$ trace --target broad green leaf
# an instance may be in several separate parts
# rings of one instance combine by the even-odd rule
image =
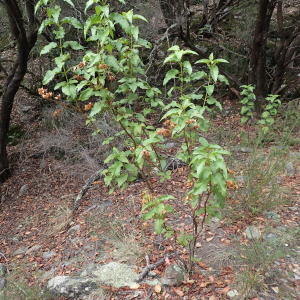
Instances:
[[[65,43],[64,41],[63,48],[67,48],[69,46],[74,50],[84,50],[84,47],[79,44],[78,42],[74,41],[66,41]]]
[[[75,19],[77,18],[71,17],[64,17],[61,21],[62,24],[67,23],[72,24],[73,27],[77,29],[83,29],[83,27],[79,20]]]
[[[57,74],[61,72],[61,68],[57,68],[59,67],[56,68],[52,70],[48,70],[44,77],[43,81],[43,85],[47,85],[54,77]]]
[[[155,231],[157,235],[160,234],[163,226],[164,220],[162,219],[156,219],[154,223],[154,225]]]
[[[40,6],[44,4],[45,5],[47,5],[48,0],[39,0],[37,4],[36,3],[34,13],[35,15]]]
[[[53,49],[59,46],[57,44],[56,42],[52,42],[48,44],[49,45],[44,46],[40,53],[41,55],[44,54],[48,53]]]
[[[115,21],[120,24],[120,25],[124,30],[127,33],[130,28],[129,24],[128,23],[128,22],[124,16],[118,13],[111,13],[109,17]]]
[[[195,62],[196,64],[199,63],[209,64],[210,62],[210,60],[206,59],[201,59]]]
[[[38,34],[41,34],[44,28],[49,25],[53,25],[56,23],[51,19],[47,19],[43,21],[38,31]]]
[[[214,90],[214,85],[207,85],[209,86],[205,86],[207,94],[209,95],[207,96],[211,96],[213,94]]]
[[[189,61],[184,61],[183,63],[183,67],[186,69],[188,74],[191,75],[192,73],[192,67]]]
[[[151,209],[150,211],[144,214],[142,218],[144,219],[142,220],[149,220],[153,217],[155,213],[154,209]],[[145,206],[144,206],[142,210],[143,211]]]
[[[117,70],[118,72],[119,68],[119,64],[116,58],[112,55],[108,55],[105,59],[105,61],[107,64],[109,66]]]
[[[248,120],[250,118],[246,117],[243,117],[241,120],[241,124],[245,124]]]
[[[212,66],[210,70],[212,78],[213,78],[214,82],[217,82],[218,77],[219,73],[219,70],[217,66],[215,65],[213,66]]]
[[[123,173],[119,176],[116,178],[116,181],[119,187],[126,181],[128,177],[128,173],[126,172]]]
[[[86,21],[84,25],[84,35],[85,39],[86,37],[87,32],[92,25],[97,24],[100,22],[100,17],[101,16],[93,15],[89,17]]]
[[[74,7],[74,5],[71,0],[62,0],[66,2],[73,7]]]
[[[52,13],[52,17],[55,23],[58,23],[58,19],[60,14],[61,8],[59,5],[55,5],[54,8],[51,9]]]
[[[146,18],[138,14],[134,14],[136,15],[133,15],[133,19],[138,19],[142,20],[146,22],[148,22]]]
[[[78,100],[85,101],[89,99],[90,99],[90,98],[94,93],[93,88],[88,88],[82,91]]]
[[[176,75],[180,72],[176,69],[172,69],[168,71],[163,82],[163,85],[167,85],[165,84],[171,79],[176,78]]]
[[[132,36],[133,36],[136,41],[138,38],[139,31],[139,27],[137,26],[133,26],[131,29]]]

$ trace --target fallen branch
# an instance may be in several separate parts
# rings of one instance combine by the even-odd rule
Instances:
[[[101,176],[103,169],[99,169],[101,170],[96,171],[88,180],[81,190],[77,196],[76,200],[75,200],[72,212],[74,213],[78,208],[80,204],[82,198],[88,190],[92,187],[94,182],[99,180]]]
[[[168,255],[167,255],[162,258],[158,261],[154,263],[149,265],[147,261],[147,265],[144,269],[139,275],[135,281],[138,283],[142,281],[147,275],[149,271],[155,269],[159,266],[163,264],[165,261],[166,257],[171,258],[175,255],[174,254]]]

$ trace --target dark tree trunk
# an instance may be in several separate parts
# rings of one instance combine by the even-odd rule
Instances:
[[[4,4],[10,24],[11,31],[18,44],[18,51],[17,58],[11,70],[10,71],[5,84],[0,110],[0,182],[4,182],[9,174],[9,169],[6,146],[7,146],[6,140],[9,128],[11,114],[15,95],[18,90],[27,70],[27,61],[29,54],[37,39],[37,31],[35,27],[34,8],[34,4],[30,0],[25,1],[25,9],[28,21],[27,36],[24,25],[24,21],[18,2],[15,0],[4,0]]]
[[[266,49],[267,37],[269,29],[270,20],[275,6],[278,0],[260,0],[258,10],[256,21],[253,41],[251,55],[250,59],[248,79],[248,83],[256,87],[256,90],[255,90],[257,98],[256,106],[259,107],[267,93],[266,74]]]

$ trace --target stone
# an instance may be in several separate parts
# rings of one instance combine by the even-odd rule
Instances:
[[[13,237],[12,240],[12,245],[16,245],[15,244],[19,243],[20,239],[21,240],[23,239],[19,236],[17,235]]]
[[[279,219],[280,218],[280,214],[279,216],[276,212],[272,211],[269,211],[271,212],[266,211],[265,213],[268,217],[270,219]]]
[[[50,270],[46,271],[40,276],[38,280],[41,282],[46,279],[48,279],[54,276],[57,271],[57,268],[55,267],[51,268]]]
[[[5,278],[0,277],[0,290],[4,288],[5,288],[7,282]]]
[[[240,151],[244,153],[252,153],[253,152],[253,148],[249,147],[241,147],[241,150]]]
[[[288,146],[284,145],[279,145],[271,147],[276,150],[287,150]]]
[[[234,298],[236,295],[234,291],[230,290],[227,294],[227,297],[232,298]]]
[[[32,254],[36,254],[42,247],[41,245],[34,245],[34,246],[30,248],[26,251],[26,255],[32,253]]]
[[[300,159],[300,152],[291,152],[289,155],[290,157],[296,159]]]
[[[160,52],[159,50],[157,54],[158,58],[162,59],[166,56],[165,55],[164,51],[160,50]]]
[[[78,224],[79,225],[75,225],[70,228],[69,229],[67,232],[68,234],[79,233],[80,231],[80,225]]]
[[[184,270],[179,266],[174,264],[175,265],[169,265],[166,269],[161,279],[161,283],[164,285],[171,286],[177,286],[181,285],[182,281],[184,280],[185,274]]]
[[[27,252],[28,248],[29,247],[23,247],[18,249],[12,254],[15,256],[19,255],[23,255]]]
[[[3,263],[0,263],[0,277],[5,276],[7,272],[7,269]]]
[[[232,151],[236,152],[240,152],[242,147],[239,145],[237,145],[233,147],[232,150]]]
[[[102,266],[96,270],[95,270],[91,273],[101,282],[105,285],[114,287],[118,288],[126,286],[131,286],[135,284],[136,283],[135,281],[138,276],[128,265],[115,262],[110,263]]]
[[[56,255],[56,252],[52,251],[47,251],[45,252],[44,252],[42,257],[43,257],[44,260],[48,260]]]
[[[26,184],[22,186],[19,191],[19,196],[23,196],[29,189],[29,185],[27,184]]]
[[[300,280],[300,276],[296,274],[294,274],[294,278],[297,280]]]
[[[259,238],[261,234],[259,230],[258,229],[258,228],[252,226],[248,226],[245,231],[246,234],[248,239],[252,240],[257,239],[255,240],[259,239]]]
[[[294,170],[292,162],[288,162],[286,165],[286,170],[289,176],[293,176],[294,174]]]
[[[292,206],[294,207],[288,207],[288,210],[291,211],[295,212],[298,211],[298,207],[296,206]]]
[[[279,240],[279,236],[275,234],[271,233],[270,233],[263,235],[263,239],[266,241],[272,241],[272,242],[277,240],[278,238]]]
[[[174,148],[176,145],[175,143],[171,142],[172,143],[167,143],[166,146],[168,149]]]
[[[22,112],[26,113],[27,112],[33,108],[32,106],[23,106],[22,108]]]
[[[56,276],[48,281],[47,283],[47,287],[50,291],[51,292],[55,294],[59,294],[73,299],[77,296],[84,294],[88,294],[92,289],[96,289],[98,287],[97,286],[96,282],[89,278],[85,277],[80,277],[60,276]]]

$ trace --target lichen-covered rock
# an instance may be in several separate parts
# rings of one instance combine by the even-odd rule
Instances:
[[[161,279],[161,283],[164,285],[171,286],[177,286],[181,285],[181,284],[184,279],[185,273],[183,269],[180,266],[176,265],[171,265],[167,267],[163,276]]]

